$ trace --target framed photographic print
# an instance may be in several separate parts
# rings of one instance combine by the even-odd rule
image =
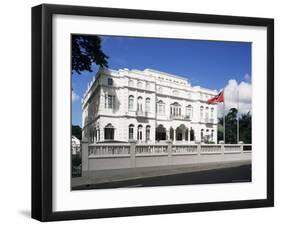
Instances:
[[[245,208],[268,207],[274,205],[274,35],[274,19],[152,11],[43,4],[32,8],[32,217],[41,221],[47,221],[173,213]]]

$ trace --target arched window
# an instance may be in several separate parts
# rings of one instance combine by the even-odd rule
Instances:
[[[203,118],[203,113],[204,109],[202,105],[200,108],[200,119],[202,122]]]
[[[215,142],[214,141],[214,130],[211,130],[211,141]]]
[[[131,124],[129,126],[129,140],[133,140],[134,138],[134,126],[135,125]]]
[[[104,139],[107,140],[114,140],[114,126],[113,128],[112,123],[111,125],[110,123],[106,125],[104,129]]]
[[[157,102],[157,113],[160,114],[165,114],[165,103],[161,100]]]
[[[172,91],[173,95],[178,95],[180,93],[176,90],[174,90]]]
[[[128,106],[129,110],[133,110],[134,108],[134,96],[130,95],[129,97]]]
[[[188,105],[186,108],[186,118],[189,120],[193,119],[192,118],[193,110],[191,105]]]
[[[210,138],[209,129],[206,130],[205,140],[208,142],[210,141]]]
[[[129,85],[130,87],[134,87],[134,81],[133,80],[129,80]]]
[[[146,112],[150,112],[150,98],[146,98],[145,107]]]
[[[185,140],[188,141],[189,139],[189,131],[188,127],[185,131]]]
[[[142,97],[138,97],[137,102],[137,111],[139,112],[143,112],[142,101]]]
[[[138,140],[142,140],[142,134],[143,126],[141,125],[138,126],[138,131],[137,138]]]
[[[143,88],[142,82],[140,81],[138,81],[137,86],[139,88]]]
[[[190,132],[190,141],[194,141],[195,140],[194,131],[191,127]]]
[[[207,106],[205,109],[205,120],[208,121],[209,117],[209,108]]]
[[[146,126],[146,141],[149,141],[150,139],[150,126],[148,126],[150,125]]]
[[[149,90],[150,90],[150,83],[148,82],[146,82],[146,89]]]
[[[201,142],[205,141],[204,140],[204,129],[201,129]]]

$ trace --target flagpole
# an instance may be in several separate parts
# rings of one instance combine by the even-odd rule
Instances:
[[[237,90],[237,145],[239,142],[239,87]]]
[[[223,106],[223,135],[224,145],[226,143],[225,136],[225,99],[224,97]],[[225,95],[224,90],[223,88],[223,95]]]

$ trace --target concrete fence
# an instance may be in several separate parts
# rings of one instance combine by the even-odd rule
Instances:
[[[115,169],[126,168],[145,167],[166,165],[187,164],[230,161],[242,161],[251,159],[251,144],[172,144],[171,142],[155,144],[137,144],[134,142],[122,144],[118,143],[102,144],[88,144],[88,142],[82,141],[82,171],[94,170]]]

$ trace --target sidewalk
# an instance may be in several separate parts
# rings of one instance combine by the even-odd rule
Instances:
[[[228,168],[251,164],[251,161],[245,161],[228,162],[214,163],[203,163],[199,164],[177,165],[160,166],[150,167],[135,168],[125,169],[101,170],[84,172],[84,175],[81,177],[71,178],[72,188],[77,186],[86,185],[99,184],[106,183],[123,181],[132,180],[143,178],[148,178],[169,175],[188,173],[218,169]]]

